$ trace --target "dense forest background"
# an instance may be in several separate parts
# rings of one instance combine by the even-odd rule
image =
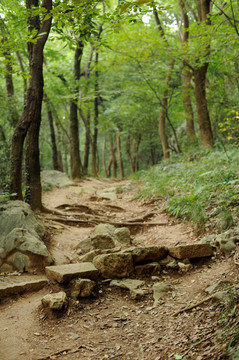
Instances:
[[[0,31],[1,35],[0,52],[0,173],[2,193],[20,199],[29,197],[32,208],[41,208],[40,169],[54,169],[66,172],[74,178],[90,175],[121,178],[159,163],[164,159],[173,158],[177,163],[184,154],[189,154],[187,160],[193,161],[201,151],[212,149],[223,153],[226,159],[230,158],[229,152],[238,146],[239,136],[239,110],[238,101],[239,79],[238,41],[239,37],[239,2],[232,0],[226,2],[205,0],[151,1],[143,0],[129,1],[76,1],[26,0],[26,4],[17,0],[2,0],[0,6]],[[235,179],[233,174],[228,181]]]

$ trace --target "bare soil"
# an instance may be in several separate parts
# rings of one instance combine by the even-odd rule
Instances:
[[[57,359],[65,360],[80,359],[158,360],[167,359],[219,359],[223,352],[220,336],[217,331],[225,326],[220,317],[223,312],[227,315],[225,306],[208,300],[199,305],[174,317],[176,312],[207,298],[206,288],[218,281],[228,281],[234,283],[238,281],[238,265],[234,262],[233,257],[226,258],[216,252],[212,259],[201,259],[193,262],[193,269],[184,275],[176,271],[163,269],[158,279],[150,277],[140,278],[146,281],[148,295],[140,301],[132,300],[127,290],[111,288],[107,282],[100,283],[96,295],[89,299],[70,301],[70,306],[65,313],[57,315],[48,314],[41,306],[41,299],[45,294],[59,290],[61,286],[54,284],[38,292],[1,300],[0,343],[0,360],[34,360]],[[72,186],[60,189],[56,188],[44,193],[43,202],[46,207],[68,214],[66,221],[60,221],[61,215],[40,215],[48,230],[46,241],[56,264],[70,263],[74,247],[92,231],[95,226],[93,218],[104,217],[110,222],[127,222],[133,218],[141,218],[148,213],[154,213],[154,215],[134,226],[130,226],[133,244],[144,245],[163,245],[170,246],[195,243],[199,240],[189,225],[178,222],[167,216],[163,203],[155,201],[150,203],[135,200],[136,184],[127,181],[85,179]],[[152,285],[157,281],[163,281],[171,285],[172,291],[156,305],[153,304]],[[70,222],[76,216],[86,223]],[[28,275],[16,276],[16,281]],[[148,225],[151,223],[160,223],[160,225]],[[88,222],[86,216],[91,216]]]

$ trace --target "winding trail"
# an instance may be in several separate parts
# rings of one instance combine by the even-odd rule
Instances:
[[[176,271],[163,269],[158,279],[144,278],[149,295],[139,301],[132,300],[126,290],[108,287],[107,282],[101,283],[97,299],[88,299],[72,302],[67,313],[60,317],[49,317],[40,306],[42,297],[50,291],[58,291],[60,287],[56,284],[37,292],[2,300],[0,330],[0,360],[37,360],[58,359],[65,360],[84,359],[157,360],[175,359],[176,354],[184,356],[186,360],[217,359],[216,331],[218,324],[219,311],[218,306],[209,301],[187,312],[180,313],[177,317],[172,316],[175,312],[208,296],[205,292],[206,287],[220,280],[234,281],[236,275],[235,264],[229,259],[218,257],[214,259],[195,261],[192,271],[182,275]],[[79,241],[88,236],[94,227],[100,220],[125,223],[136,219],[137,225],[130,226],[133,244],[142,245],[163,245],[170,246],[195,243],[197,239],[191,228],[168,217],[165,212],[163,202],[146,202],[135,200],[136,184],[126,181],[85,179],[72,186],[61,188],[56,188],[44,193],[43,201],[45,206],[57,210],[58,214],[40,216],[48,230],[47,244],[57,264],[71,263],[73,250]],[[155,281],[163,281],[171,286],[172,291],[154,307],[151,288]],[[148,225],[156,222],[161,225]],[[78,224],[74,219],[82,220]]]

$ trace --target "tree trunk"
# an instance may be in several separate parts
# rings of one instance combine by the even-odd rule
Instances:
[[[108,164],[108,173],[110,177],[111,175],[111,166],[113,166],[112,176],[115,178],[117,177],[117,162],[115,154],[116,149],[116,145],[113,142],[112,134],[110,132],[109,136],[110,150],[110,158]]]
[[[83,42],[78,39],[75,52],[74,63],[74,78],[75,82],[72,97],[70,104],[70,137],[71,159],[71,175],[73,179],[81,177],[81,167],[82,167],[81,163],[79,145],[79,134],[78,111],[78,106],[77,102],[79,89],[80,67],[83,51]]]
[[[48,95],[45,95],[46,103],[47,106],[48,120],[50,131],[51,140],[52,154],[52,161],[53,169],[56,170],[60,170],[58,162],[58,152],[56,142],[55,130],[54,128],[53,115],[50,106],[49,100],[47,96]]]
[[[171,73],[174,66],[174,61],[170,59],[168,73],[165,79],[164,84],[164,90],[162,93],[161,107],[160,111],[159,122],[159,134],[162,146],[163,152],[163,156],[165,159],[170,157],[169,147],[168,140],[166,132],[166,119],[167,115],[168,99],[168,91],[169,85],[171,78]],[[169,45],[167,40],[160,20],[156,8],[154,8],[154,15],[156,23],[157,26],[160,33],[160,37],[162,38],[166,45],[168,50],[169,50]]]
[[[124,174],[124,169],[122,156],[121,147],[121,142],[120,135],[119,131],[117,131],[116,136],[116,142],[118,155],[118,159],[119,165],[120,175],[121,179],[123,179],[125,175]]]
[[[139,146],[141,142],[142,136],[141,138],[141,134],[138,134],[137,138],[135,139],[133,139],[133,164],[134,172],[135,172],[139,170],[139,158],[138,154]]]
[[[194,125],[194,117],[190,94],[191,90],[191,81],[192,75],[191,71],[188,67],[185,60],[183,61],[182,78],[182,96],[185,115],[186,125],[186,130],[187,136],[190,140],[196,136]],[[178,0],[181,12],[183,24],[183,30],[181,40],[184,45],[185,50],[187,50],[189,34],[189,19],[188,15],[186,11],[184,0]]]
[[[107,170],[106,163],[106,133],[104,132],[103,142],[102,151],[102,164],[105,175],[105,177],[107,177],[108,179],[109,175],[109,174]]]
[[[200,131],[201,142],[203,146],[208,147],[206,146],[213,147],[213,137],[210,119],[206,95],[206,76],[208,67],[208,63],[206,60],[202,65],[200,59],[198,59],[198,63],[193,72],[195,85],[195,96],[197,112]],[[211,0],[200,0],[198,2],[199,20],[204,21],[206,25],[210,25],[211,21],[209,17],[210,10],[210,6]],[[210,50],[210,44],[208,44],[205,55],[209,56]]]
[[[186,65],[184,65],[184,67],[182,71],[182,86],[183,84],[182,93],[183,103],[185,115],[186,123],[186,133],[188,138],[191,139],[195,137],[196,136],[194,124],[194,117],[191,99],[190,93],[191,91],[191,82],[192,74],[190,70],[188,69]]]
[[[15,127],[18,121],[18,116],[17,112],[15,108],[14,91],[13,79],[12,76],[12,58],[8,44],[8,40],[5,36],[2,40],[2,43],[5,43],[6,47],[6,50],[4,50],[3,55],[4,56],[6,65],[5,74],[6,87],[8,99],[8,107],[10,110],[11,122],[13,127]]]
[[[85,126],[85,146],[84,155],[83,172],[85,176],[88,172],[89,159],[90,151],[91,140],[90,127],[90,108],[88,103],[87,106],[87,107],[84,124]]]
[[[94,88],[95,86],[94,109],[94,126],[92,142],[92,172],[94,177],[97,177],[98,170],[97,167],[97,147],[98,127],[99,107],[99,86],[98,77],[99,79],[98,65],[99,55],[97,50],[96,49],[95,58],[95,69],[96,67],[95,74],[95,81]]]
[[[126,138],[126,152],[128,156],[130,165],[130,172],[131,174],[135,172],[133,161],[131,150],[131,138],[129,134],[128,134]]]
[[[38,142],[41,119],[41,111],[43,95],[43,88],[44,84],[43,79],[43,51],[50,31],[52,18],[49,18],[49,14],[52,8],[52,0],[42,0],[42,6],[48,19],[43,18],[41,26],[39,16],[29,17],[29,30],[37,29],[38,31],[36,43],[28,43],[30,68],[30,79],[26,99],[26,103],[21,117],[15,129],[12,140],[11,170],[10,173],[10,191],[17,194],[15,198],[22,200],[22,158],[24,141],[29,127],[31,127],[30,132],[32,136],[29,145],[29,181],[31,196],[31,200],[30,202],[32,209],[42,209],[41,194],[40,167]],[[29,9],[33,6],[38,7],[38,0],[27,0],[27,9]]]
[[[200,134],[202,146],[206,146],[213,147],[213,137],[211,125],[208,108],[207,104],[206,93],[206,76],[208,64],[205,64],[198,69],[194,69],[195,95],[196,104]]]

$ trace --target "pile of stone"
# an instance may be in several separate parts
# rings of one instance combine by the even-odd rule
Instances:
[[[130,239],[130,231],[126,228],[117,229],[110,225],[101,224],[96,226],[93,232],[88,238],[83,240],[77,245],[76,250],[77,263],[64,265],[46,267],[46,275],[51,281],[55,281],[61,284],[70,284],[69,296],[73,298],[78,298],[91,296],[94,292],[97,280],[109,280],[111,286],[116,286],[129,290],[131,298],[138,299],[150,292],[143,280],[135,279],[136,276],[154,275],[159,275],[163,266],[169,269],[175,269],[183,273],[188,271],[193,267],[189,259],[196,258],[207,257],[213,255],[213,249],[211,245],[205,244],[186,245],[169,248],[162,246],[154,246],[146,247],[132,246]],[[166,295],[171,289],[170,285],[160,281],[154,284],[152,291],[154,300],[156,303],[161,297]],[[58,310],[65,309],[65,298],[60,291],[59,295],[62,300]],[[54,310],[56,305],[49,305],[52,303],[43,299],[44,306],[49,306]]]

